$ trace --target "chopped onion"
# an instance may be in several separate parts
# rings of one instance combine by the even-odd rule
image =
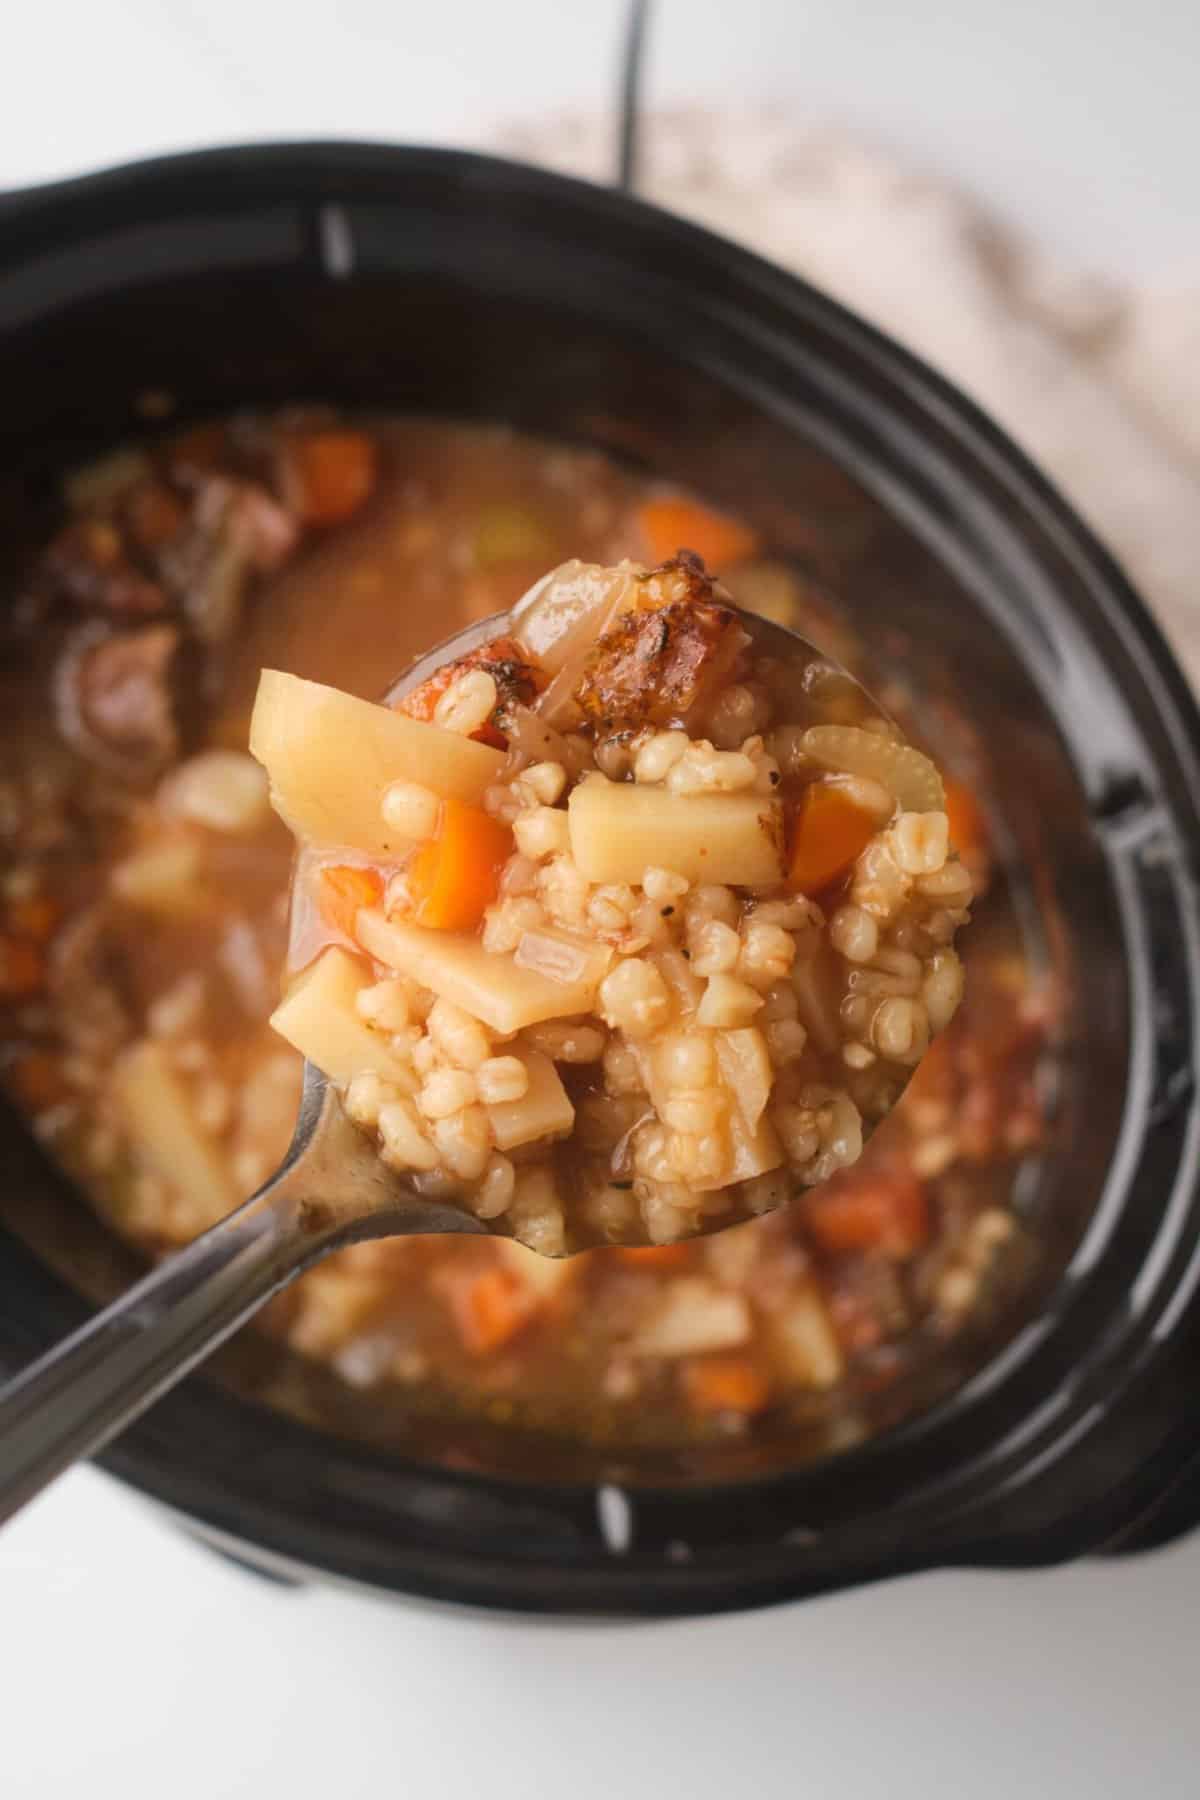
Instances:
[[[514,961],[518,966],[541,974],[563,984],[569,984],[581,980],[588,971],[591,946],[573,943],[563,935],[542,930],[527,930],[522,934],[514,954]]]
[[[640,571],[628,561],[611,570],[575,560],[558,567],[529,590],[510,612],[510,629],[528,656],[550,672],[553,678],[537,702],[537,713],[545,719],[564,723],[575,714],[574,696],[590,650],[621,610],[631,603]]]
[[[628,563],[612,569],[571,559],[542,578],[515,604],[510,613],[510,629],[528,656],[555,675],[581,640],[590,642],[606,625],[630,591],[636,570]]]
[[[529,763],[551,761],[570,767],[571,753],[562,736],[530,708],[516,703],[505,715],[505,729],[509,744],[510,755],[520,760],[517,766],[525,766]]]

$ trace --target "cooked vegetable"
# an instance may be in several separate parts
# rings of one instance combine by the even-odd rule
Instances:
[[[748,1134],[756,1133],[770,1095],[773,1073],[769,1051],[763,1033],[755,1026],[716,1032],[715,1046],[722,1079],[734,1096]]]
[[[845,1178],[805,1197],[805,1215],[810,1231],[823,1248],[834,1253],[880,1251],[889,1256],[907,1258],[926,1242],[931,1228],[925,1188],[914,1174],[897,1172],[865,1178]]]
[[[199,1125],[186,1086],[172,1066],[164,1045],[145,1038],[119,1059],[112,1072],[111,1094],[115,1107],[145,1169],[183,1192],[205,1221],[215,1224],[242,1198],[232,1179],[226,1157]]]
[[[375,442],[365,434],[347,429],[299,433],[285,440],[282,455],[282,476],[284,491],[294,510],[306,524],[323,527],[341,523],[358,511],[372,493],[376,482],[377,458]]]
[[[733,1182],[751,1179],[779,1167],[786,1160],[778,1137],[770,1121],[763,1117],[754,1131],[747,1130],[739,1112],[735,1111],[729,1115],[727,1127],[731,1143],[732,1155],[728,1170],[719,1181],[697,1178],[693,1184],[698,1192],[710,1191]]]
[[[531,706],[537,698],[543,677],[525,658],[522,648],[513,637],[501,636],[478,646],[466,655],[442,666],[414,689],[397,700],[396,709],[410,717],[427,723],[434,720],[439,701],[460,676],[474,669],[482,669],[491,675],[496,687],[497,700],[492,717],[469,736],[499,749],[505,747],[507,722],[516,709]]]
[[[263,829],[271,817],[268,786],[263,769],[244,751],[209,748],[178,765],[159,786],[156,803],[166,815],[231,836],[251,836]]]
[[[353,939],[358,912],[365,907],[377,906],[383,894],[383,880],[377,870],[355,865],[326,865],[321,868],[319,876],[319,908],[324,921],[348,939]]]
[[[729,1411],[751,1414],[761,1411],[767,1403],[770,1390],[769,1380],[761,1364],[749,1356],[730,1353],[710,1357],[683,1365],[682,1378],[685,1397],[694,1410],[701,1413]]]
[[[638,522],[645,539],[650,560],[663,563],[682,549],[693,551],[715,572],[720,573],[756,553],[759,541],[755,533],[736,520],[680,496],[664,496],[645,502],[638,514]]]
[[[406,1094],[414,1090],[415,1083],[410,1062],[400,1060],[391,1049],[387,1036],[370,1028],[356,1012],[358,991],[373,980],[365,961],[336,946],[326,950],[296,978],[269,1021],[274,1029],[337,1084],[347,1084],[359,1074],[373,1073],[400,1086]]]
[[[771,1321],[770,1338],[777,1360],[788,1377],[807,1386],[825,1388],[835,1385],[844,1374],[844,1359],[824,1302],[814,1286],[793,1295]]]
[[[782,821],[779,803],[750,793],[679,795],[657,786],[611,782],[595,776],[573,789],[568,805],[572,855],[583,873],[590,881],[640,883],[648,867],[664,867],[692,882],[733,883],[764,887],[780,880],[782,871]]]
[[[574,1110],[553,1062],[539,1052],[518,1052],[518,1057],[525,1065],[530,1081],[525,1094],[518,1100],[493,1104],[487,1108],[497,1147],[504,1152],[540,1139],[552,1139],[569,1135],[574,1123]]]
[[[945,808],[948,819],[950,843],[965,860],[987,849],[988,841],[986,822],[974,792],[961,781],[952,778],[945,781]]]
[[[793,822],[787,869],[788,884],[796,891],[811,897],[818,894],[845,874],[878,830],[878,821],[851,798],[834,780],[818,780],[803,790]]]
[[[832,724],[809,727],[801,740],[804,752],[822,767],[876,781],[893,794],[903,811],[943,811],[945,800],[941,778],[932,761],[913,747],[856,726]]]
[[[472,542],[472,558],[476,569],[488,569],[507,562],[522,560],[545,563],[555,554],[556,546],[554,534],[546,522],[530,509],[513,502],[500,501],[484,508],[479,515]]]
[[[592,945],[585,970],[575,981],[563,982],[536,971],[518,966],[512,958],[485,951],[477,937],[430,930],[368,910],[358,917],[358,939],[375,959],[457,1004],[501,1035],[548,1019],[573,1016],[591,1011],[598,986],[612,961],[612,949],[599,943]]]
[[[556,677],[568,665],[582,669],[582,657],[623,608],[633,603],[637,576],[632,564],[608,568],[572,560],[557,567],[533,586],[512,609],[510,616],[511,629],[525,652]]]
[[[575,1281],[578,1266],[567,1259],[544,1256],[514,1238],[498,1239],[495,1245],[496,1252],[522,1283],[540,1302],[547,1303]]]
[[[14,1001],[30,997],[39,991],[44,984],[46,972],[43,955],[37,946],[26,939],[6,934],[0,937],[0,997],[6,1001]]]
[[[514,960],[518,967],[547,976],[556,983],[571,986],[590,979],[599,965],[595,955],[596,945],[594,940],[560,928],[547,926],[524,931],[514,953]]]
[[[445,798],[477,803],[504,766],[500,751],[337,690],[274,670],[262,671],[249,735],[251,752],[267,768],[274,806],[298,837],[332,845],[347,845],[384,860],[393,860],[410,849],[385,822],[381,808],[384,790],[397,779],[419,782]]]
[[[48,1052],[33,1050],[22,1055],[5,1069],[7,1080],[20,1104],[34,1115],[69,1098],[72,1091],[56,1057]],[[6,998],[14,997],[7,994],[0,985],[0,993]]]
[[[207,899],[201,876],[202,861],[199,847],[188,838],[148,843],[112,868],[110,879],[113,895],[128,905],[167,919],[182,918],[204,909]]]
[[[685,1243],[669,1244],[616,1248],[611,1253],[614,1257],[635,1267],[654,1269],[666,1269],[684,1267],[690,1262],[692,1253]]]
[[[703,1276],[677,1278],[668,1285],[657,1308],[634,1338],[634,1348],[639,1354],[672,1357],[740,1346],[748,1341],[752,1332],[752,1319],[746,1297],[723,1289]]]
[[[473,1353],[482,1355],[500,1348],[514,1337],[531,1321],[538,1309],[538,1299],[517,1275],[507,1268],[493,1267],[454,1282],[449,1291],[454,1319],[464,1346]]]
[[[473,930],[497,894],[500,872],[513,847],[511,830],[477,807],[452,799],[443,802],[436,835],[421,846],[407,869],[405,879],[415,922],[430,929],[457,931]]]

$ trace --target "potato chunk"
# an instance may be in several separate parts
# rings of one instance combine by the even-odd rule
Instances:
[[[508,1034],[547,1019],[572,1016],[593,1010],[597,987],[612,962],[612,948],[598,943],[590,946],[577,977],[563,982],[534,968],[519,966],[513,958],[485,951],[476,936],[429,929],[390,919],[374,908],[358,913],[358,942],[381,963],[456,1004],[500,1034]]]
[[[504,754],[489,746],[322,685],[274,670],[262,671],[251,725],[250,750],[269,774],[273,807],[298,837],[322,844],[348,846],[387,861],[412,848],[382,819],[381,802],[386,787],[398,780],[417,782],[445,798],[477,804],[504,765]]]
[[[370,1028],[355,1010],[358,992],[373,979],[366,963],[335,946],[324,951],[295,981],[269,1021],[275,1030],[335,1082],[343,1086],[360,1074],[373,1073],[411,1093],[416,1085],[411,1063],[395,1056],[385,1035]]]
[[[150,1172],[183,1192],[201,1224],[217,1223],[243,1198],[232,1179],[224,1157],[197,1122],[186,1086],[172,1066],[162,1045],[145,1039],[121,1057],[113,1069],[111,1094],[115,1105],[142,1162]]]
[[[525,1065],[529,1078],[529,1084],[525,1094],[518,1100],[491,1104],[487,1110],[497,1148],[505,1152],[524,1144],[569,1136],[574,1124],[574,1109],[552,1060],[541,1053],[517,1051],[516,1055]]]
[[[748,792],[678,795],[656,786],[616,783],[594,776],[571,792],[568,809],[572,854],[583,874],[592,882],[640,884],[648,866],[662,867],[693,882],[767,886],[782,879],[782,816],[778,802]]]

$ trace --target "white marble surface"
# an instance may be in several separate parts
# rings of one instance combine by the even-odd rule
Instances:
[[[64,1800],[121,1793],[127,1800],[352,1800],[386,1794],[649,1796],[664,1787],[704,1800],[738,1790],[863,1799],[1178,1796],[1196,1793],[1195,1625],[1200,1539],[1147,1559],[1024,1576],[936,1575],[765,1614],[657,1627],[557,1629],[428,1613],[322,1589],[274,1590],[216,1561],[97,1472],[77,1470],[0,1536],[0,1790],[7,1800]],[[1200,9],[1174,0],[1014,1],[888,0],[749,0],[736,9],[707,0],[664,0],[651,56],[651,94],[666,102],[760,93],[814,116],[851,121],[958,176],[1062,250],[1114,274],[1166,281],[1195,267],[1200,160],[1193,88],[1200,55]],[[155,150],[233,139],[326,134],[482,142],[497,117],[605,100],[621,14],[616,0],[400,3],[350,0],[320,13],[249,0],[119,0],[117,7],[47,0],[22,11],[0,62],[0,185],[16,185]]]

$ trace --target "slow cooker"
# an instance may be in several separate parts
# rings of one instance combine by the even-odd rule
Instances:
[[[865,1443],[819,1457],[785,1436],[670,1458],[540,1449],[480,1431],[466,1447],[449,1426],[404,1446],[380,1441],[348,1404],[336,1431],[311,1402],[313,1380],[280,1350],[245,1339],[160,1403],[102,1461],[217,1547],[268,1573],[328,1576],[429,1599],[544,1613],[685,1614],[757,1605],[938,1565],[1025,1566],[1151,1544],[1190,1526],[1200,1506],[1200,1255],[1194,1082],[1200,943],[1195,871],[1200,720],[1181,673],[1123,574],[1050,486],[970,403],[912,357],[811,288],[726,242],[633,199],[494,158],[418,149],[316,144],[222,150],[147,163],[0,200],[0,528],[53,492],[62,466],[145,429],[139,397],[169,392],[181,417],[308,399],[499,420],[588,445],[700,488],[787,542],[789,496],[818,486],[838,533],[869,532],[872,551],[837,597],[860,630],[897,650],[916,695],[951,696],[991,747],[1003,845],[1031,954],[1061,976],[1070,1007],[1048,1151],[1030,1166],[1021,1205],[1039,1240],[1038,1265],[986,1330],[957,1345],[901,1418]],[[64,1334],[134,1269],[16,1118],[0,1117],[0,1357],[13,1368]]]

